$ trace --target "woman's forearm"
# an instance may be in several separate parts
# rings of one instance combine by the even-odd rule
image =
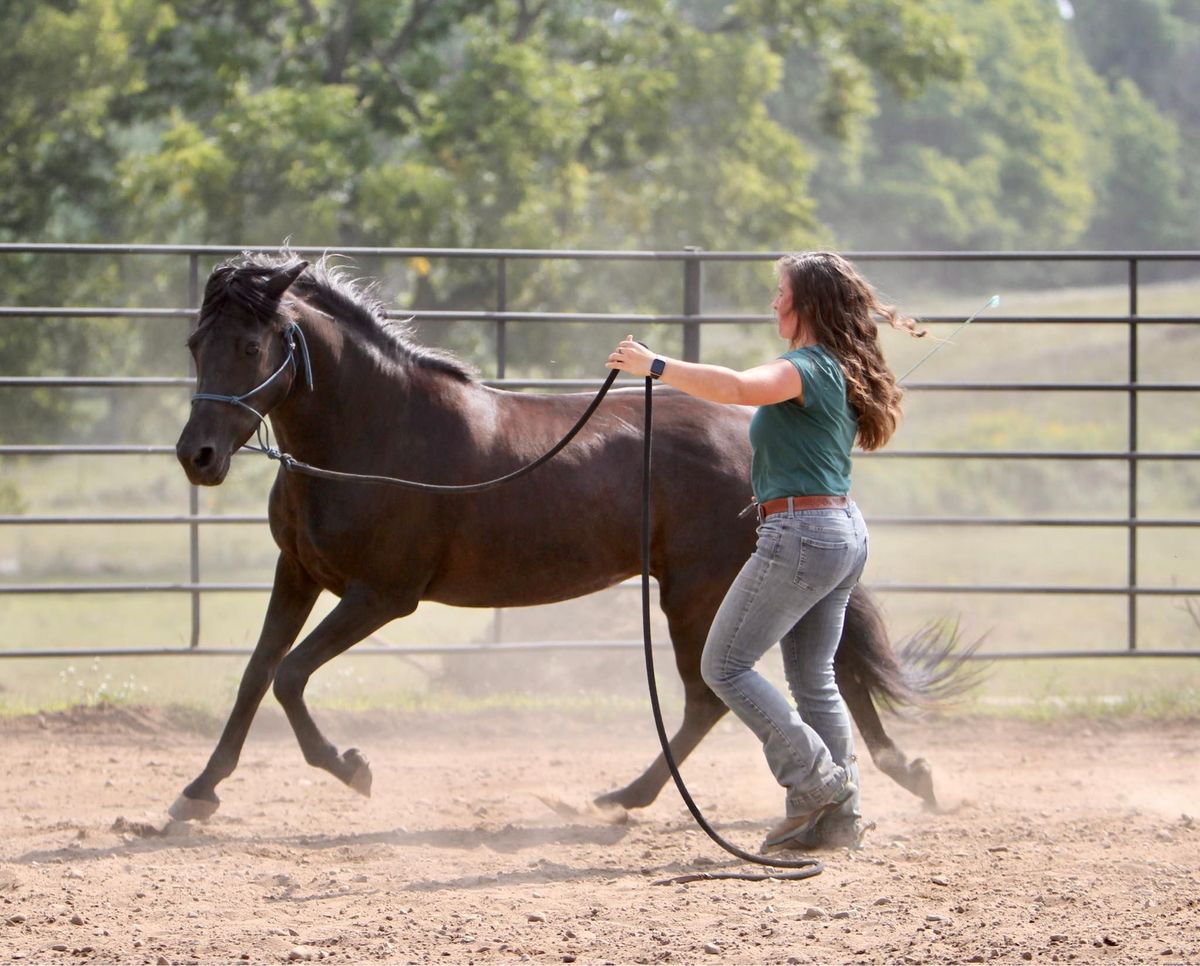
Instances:
[[[690,362],[665,357],[666,364],[659,381],[695,396],[710,401],[720,403],[745,404],[745,387],[742,373],[723,366]]]
[[[769,405],[791,399],[802,400],[803,387],[797,370],[791,363],[781,359],[743,371],[716,365],[690,362],[657,355],[630,335],[610,354],[606,367],[625,371],[636,376],[648,376],[656,359],[660,359],[666,364],[659,377],[660,381],[689,394],[712,402],[753,406]]]

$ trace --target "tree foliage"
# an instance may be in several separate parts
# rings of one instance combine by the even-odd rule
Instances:
[[[996,0],[986,3],[956,2],[957,22],[967,40],[970,65],[960,82],[933,81],[921,97],[904,99],[895,91],[885,93],[864,137],[826,145],[813,188],[824,204],[817,214],[841,227],[840,236],[851,245],[908,249],[986,249],[1088,247],[1167,247],[1180,242],[1180,213],[1196,210],[1183,194],[1183,162],[1176,119],[1161,113],[1129,78],[1096,71],[1105,54],[1081,42],[1072,20],[1064,20],[1056,5],[1042,0]],[[813,113],[797,122],[811,130],[819,128],[820,116]],[[1175,43],[1160,31],[1149,42]],[[1105,4],[1077,4],[1081,12]],[[1110,6],[1124,8],[1124,0],[1112,0]]]
[[[1092,234],[1099,244],[1113,243],[1125,247],[1195,247],[1200,220],[1200,99],[1195,95],[1200,86],[1200,0],[1091,0],[1076,5],[1074,34],[1092,69],[1102,78],[1110,94],[1105,101],[1111,144],[1105,192],[1097,207]]]
[[[7,103],[3,126],[18,135],[10,160],[38,152],[41,161],[6,181],[4,231],[10,237],[45,237],[50,233],[173,241],[315,242],[459,245],[756,245],[809,242],[818,230],[806,181],[810,158],[801,137],[773,116],[769,101],[781,88],[786,53],[802,41],[826,50],[821,82],[828,124],[845,127],[870,104],[847,87],[875,74],[908,95],[962,70],[950,21],[903,0],[745,0],[721,6],[705,2],[564,3],[552,0],[404,0],[216,2],[212,0],[82,0],[53,7],[24,0],[4,25],[21,40],[4,65],[29,91]]]
[[[0,53],[0,67],[10,82],[0,109],[0,233],[11,239],[279,243],[577,247],[795,247],[817,241],[949,247],[1109,243],[1131,205],[1129,168],[1158,153],[1144,200],[1152,213],[1179,211],[1194,183],[1200,0],[1087,0],[1066,20],[1053,0],[632,0],[627,3],[549,0],[68,0],[53,4],[14,0],[0,17],[9,42]],[[1148,244],[1181,228],[1152,215],[1143,236]]]

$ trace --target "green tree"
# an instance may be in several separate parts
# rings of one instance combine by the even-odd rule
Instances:
[[[136,38],[155,35],[168,11],[152,0],[85,0],[65,5],[15,0],[0,7],[0,29],[7,40],[0,47],[0,75],[5,78],[4,97],[0,99],[0,127],[5,148],[0,154],[0,236],[5,239],[90,238],[113,227],[118,214],[111,193],[111,167],[121,155],[123,130],[112,118],[116,104],[144,89],[144,68],[133,52]]]
[[[1091,0],[1076,5],[1071,28],[1093,71],[1103,79],[1108,89],[1101,139],[1109,160],[1096,219],[1089,233],[1089,240],[1099,247],[1195,247],[1200,214],[1200,100],[1195,96],[1200,80],[1200,0]]]
[[[4,98],[0,98],[0,126],[4,147],[0,154],[0,241],[90,241],[120,237],[123,210],[113,184],[113,169],[124,150],[128,133],[113,119],[121,101],[145,90],[145,69],[133,52],[139,38],[153,36],[168,19],[162,4],[148,0],[81,0],[67,5],[15,0],[0,7],[0,29],[7,40],[0,47],[0,75],[5,78]],[[115,371],[124,346],[117,340],[90,342],[77,323],[54,318],[0,320],[0,373],[50,375]],[[95,304],[118,296],[121,274],[113,265],[80,265],[60,256],[7,256],[2,263],[3,295],[6,304]],[[46,430],[82,431],[105,407],[95,392],[75,392],[70,398],[46,388],[13,396],[0,423],[0,441],[44,441]],[[114,323],[108,330],[118,336],[128,328]]]
[[[117,166],[133,230],[165,240],[327,243],[464,247],[801,247],[823,237],[807,188],[810,159],[802,140],[774,117],[768,105],[782,82],[784,53],[799,35],[842,53],[831,61],[826,85],[834,89],[848,64],[876,63],[887,82],[909,92],[961,69],[961,59],[944,39],[951,21],[920,13],[920,6],[895,0],[839,0],[825,4],[741,2],[726,6],[646,0],[631,3],[425,2],[317,5],[282,2],[255,5],[244,28],[236,15],[201,17],[196,0],[173,0],[172,26],[153,35],[142,52],[151,81],[143,95],[129,100],[126,115],[157,134]],[[389,288],[411,291],[424,307],[488,306],[495,286],[489,265],[455,262],[389,280]],[[516,304],[606,297],[615,290],[612,276],[556,263],[514,270],[512,292]],[[678,280],[635,273],[633,309],[675,306]],[[850,101],[839,110],[846,125],[862,107]]]
[[[1156,110],[1131,80],[1121,78],[1103,101],[1105,126],[1099,136],[1107,163],[1100,179],[1097,210],[1088,232],[1088,239],[1098,247],[1132,249],[1180,246],[1195,243],[1185,240],[1189,228],[1194,232],[1197,223],[1195,208],[1185,200],[1182,141],[1176,123]]]
[[[846,143],[825,139],[813,191],[821,201],[818,212],[850,245],[875,248],[938,249],[1063,247],[1079,240],[1088,225],[1095,202],[1093,168],[1087,127],[1079,123],[1086,113],[1084,64],[1072,51],[1064,25],[1053,4],[1040,0],[992,0],[986,3],[962,1],[953,4],[959,28],[966,37],[968,66],[961,81],[932,80],[918,97],[899,89],[882,90],[868,136]],[[826,123],[817,111],[798,120],[817,137]]]

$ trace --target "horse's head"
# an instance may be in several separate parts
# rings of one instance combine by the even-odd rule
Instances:
[[[307,262],[294,261],[284,265],[226,264],[215,269],[208,280],[196,327],[188,341],[197,370],[197,388],[189,418],[177,443],[176,454],[192,484],[219,485],[227,475],[232,454],[252,437],[262,418],[286,397],[303,362],[296,354],[292,319],[280,302],[285,292],[306,268]]]

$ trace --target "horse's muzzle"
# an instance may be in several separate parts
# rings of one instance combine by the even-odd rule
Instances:
[[[211,445],[192,445],[182,436],[176,446],[176,455],[189,480],[193,485],[214,486],[223,482],[230,467],[231,455],[229,451],[220,452],[217,448]]]
[[[215,422],[205,414],[194,413],[185,425],[176,444],[176,456],[192,485],[215,486],[223,482],[230,468],[232,454],[241,444],[236,438],[229,438],[229,425]]]
[[[252,437],[259,418],[252,410],[215,403],[193,404],[191,415],[183,428],[176,445],[176,456],[192,485],[215,486],[223,482],[229,471],[233,454]]]

